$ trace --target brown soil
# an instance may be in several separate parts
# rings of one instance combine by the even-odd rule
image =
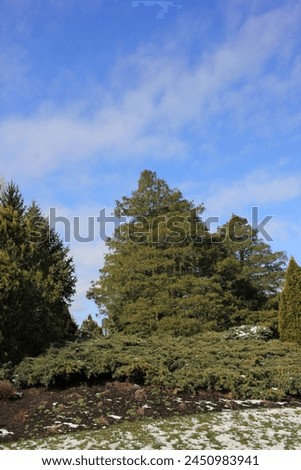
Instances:
[[[103,384],[90,385],[84,384],[64,389],[31,388],[23,391],[23,397],[7,400],[0,400],[0,444],[25,438],[34,438],[57,434],[68,433],[76,430],[101,428],[122,420],[142,419],[146,417],[165,417],[204,412],[255,407],[301,406],[301,401],[290,398],[282,402],[250,401],[243,401],[233,400],[230,396],[206,391],[202,391],[196,396],[180,394],[175,390],[168,390],[158,386],[141,386],[129,383],[108,382]]]

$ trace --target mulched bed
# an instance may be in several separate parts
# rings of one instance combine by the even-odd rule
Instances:
[[[102,428],[124,420],[142,419],[147,416],[157,418],[192,414],[203,412],[220,411],[228,409],[240,409],[266,407],[301,406],[301,400],[289,397],[280,403],[254,400],[233,400],[231,396],[207,391],[200,391],[197,396],[181,394],[174,390],[170,390],[157,386],[142,386],[130,383],[109,382],[91,385],[83,384],[63,389],[30,388],[22,391],[22,398],[6,400],[0,400],[0,444],[25,438],[34,438],[72,432],[76,430]]]

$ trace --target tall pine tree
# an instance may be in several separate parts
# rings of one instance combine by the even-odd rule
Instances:
[[[279,312],[279,327],[280,339],[284,341],[292,341],[301,344],[301,267],[296,263],[295,259],[291,256],[286,274],[284,287],[281,293]]]
[[[184,199],[180,191],[170,189],[165,181],[157,177],[156,173],[146,170],[141,173],[137,190],[129,197],[124,196],[121,201],[116,201],[116,217],[130,217],[129,221],[121,225],[107,242],[109,250],[98,280],[94,282],[87,296],[95,300],[101,313],[107,315],[110,332],[117,331],[147,335],[156,332],[168,332],[175,335],[187,335],[208,330],[223,330],[246,319],[250,311],[262,310],[276,293],[282,275],[283,253],[272,253],[269,247],[257,239],[251,228],[244,219],[232,219],[227,225],[226,238],[221,230],[216,234],[210,234],[200,218],[205,207],[194,208],[192,203]],[[236,238],[232,236],[234,222],[240,222],[243,238],[235,231]]]
[[[62,341],[73,336],[76,326],[70,315],[68,307],[75,288],[74,266],[67,249],[57,235],[50,229],[47,219],[43,217],[39,208],[36,203],[32,203],[30,207],[26,208],[19,188],[13,183],[8,183],[2,191],[0,199],[0,329],[2,338],[0,363],[10,361],[17,362],[27,355],[36,355],[43,351],[52,342]]]
[[[157,331],[168,331],[174,334],[190,334],[202,330],[205,323],[216,323],[213,312],[220,303],[219,294],[219,287],[206,276],[205,269],[206,260],[202,255],[204,244],[200,243],[206,235],[207,231],[198,214],[203,211],[203,207],[195,209],[191,203],[184,199],[180,191],[171,189],[163,179],[158,178],[155,172],[146,170],[141,173],[137,190],[132,193],[131,197],[123,197],[121,201],[116,201],[115,217],[130,217],[129,222],[123,224],[107,242],[109,249],[104,267],[101,271],[100,279],[92,285],[87,297],[94,299],[98,305],[101,313],[107,313],[109,320],[110,330],[147,335]],[[208,300],[211,295],[211,305],[209,309]],[[203,317],[203,321],[199,321],[199,317]]]

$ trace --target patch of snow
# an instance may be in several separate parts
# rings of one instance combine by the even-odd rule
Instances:
[[[76,424],[68,422],[64,422],[61,424],[66,425],[73,429],[76,429],[81,425],[77,424]]]
[[[240,403],[245,403],[249,405],[259,405],[263,403],[263,401],[259,399],[249,399],[247,400],[242,401],[238,400],[234,400],[235,402],[239,404]]]
[[[137,423],[130,431],[123,424],[113,426],[109,434],[101,429],[76,433],[71,436],[67,435],[52,436],[45,439],[29,440],[21,442],[21,448],[40,449],[104,449],[108,450],[137,449],[160,449],[165,450],[196,449],[210,450],[215,449],[236,450],[261,449],[266,450],[271,449],[278,450],[290,448],[292,450],[301,450],[301,408],[287,408],[228,410],[216,413],[200,413],[193,416],[184,416]],[[11,449],[20,449],[20,442],[10,444]]]
[[[215,409],[214,406],[208,404],[206,405],[205,405],[207,410],[211,411]]]
[[[11,432],[7,431],[7,430],[2,428],[1,430],[0,428],[0,437],[4,437],[8,435],[12,435],[15,433]]]

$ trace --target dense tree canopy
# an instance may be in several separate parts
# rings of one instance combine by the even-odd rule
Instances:
[[[137,190],[133,191],[131,197],[124,196],[121,201],[116,201],[115,216],[127,219],[107,242],[109,249],[104,266],[100,271],[100,277],[92,286],[87,296],[95,300],[101,313],[107,315],[110,331],[120,331],[144,335],[168,332],[175,335],[190,335],[201,331],[226,329],[230,326],[260,318],[276,315],[272,308],[282,281],[285,257],[282,252],[272,253],[270,247],[262,241],[245,219],[235,216],[214,234],[209,232],[202,220],[203,206],[196,207],[184,198],[179,190],[169,188],[168,184],[151,171],[146,170],[141,173]]]
[[[19,189],[14,183],[10,183],[1,189],[0,200],[0,351],[0,364],[9,361],[17,362],[27,355],[37,355],[53,342],[60,341],[73,336],[76,326],[70,315],[68,306],[74,291],[75,285],[74,266],[67,249],[57,235],[49,226],[48,220],[43,216],[35,201],[26,209]]]
[[[285,282],[283,290],[281,294],[279,313],[279,327],[280,339],[287,341],[292,341],[301,344],[301,267],[296,263],[295,259],[291,256],[286,274]]]

